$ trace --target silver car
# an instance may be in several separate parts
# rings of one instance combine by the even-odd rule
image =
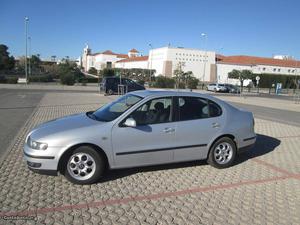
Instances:
[[[207,90],[207,91],[222,92],[227,92],[227,89],[224,84],[214,83],[212,84],[208,84],[206,88]]]
[[[28,134],[24,148],[24,157],[29,168],[36,172],[47,174],[63,174],[69,181],[79,184],[90,184],[96,182],[104,173],[106,168],[114,169],[207,159],[209,164],[218,168],[224,168],[232,165],[238,153],[253,146],[256,140],[256,135],[254,131],[254,121],[252,113],[238,109],[212,96],[191,92],[159,91],[136,91],[125,95],[95,111],[73,115],[47,122],[37,127]]]

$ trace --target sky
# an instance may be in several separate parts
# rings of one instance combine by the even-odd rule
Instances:
[[[127,53],[131,48],[135,48],[145,55],[149,52],[149,43],[155,48],[167,46],[193,48],[211,50],[224,55],[249,55],[271,57],[276,54],[292,55],[300,60],[300,0],[294,0],[216,0],[212,1],[192,0],[109,0],[105,1],[96,0],[0,0],[0,44],[8,45],[10,54],[17,56],[25,55],[25,35],[24,16],[29,17],[29,35],[31,39],[31,54],[40,54],[42,58],[50,58],[50,56],[78,58],[81,54],[86,43],[88,43],[93,52],[100,52],[109,49],[118,53]],[[206,36],[200,36],[204,32]]]

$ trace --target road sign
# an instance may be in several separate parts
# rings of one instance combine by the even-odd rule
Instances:
[[[256,81],[259,81],[260,79],[260,77],[258,76],[256,76]]]

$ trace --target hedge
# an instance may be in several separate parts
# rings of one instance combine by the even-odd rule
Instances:
[[[296,84],[294,82],[295,78],[297,82],[297,80],[300,79],[300,76],[286,75],[281,74],[277,75],[271,74],[255,74],[255,78],[256,76],[260,76],[259,85],[259,87],[264,88],[268,88],[272,87],[272,84],[281,83],[282,83],[282,88],[289,88],[293,89],[296,88]],[[256,84],[256,80],[253,80],[253,83]]]
[[[29,77],[29,82],[53,82],[53,77],[50,75],[40,75],[38,76],[33,76]]]

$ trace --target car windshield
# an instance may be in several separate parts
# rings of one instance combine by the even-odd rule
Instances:
[[[217,85],[223,87],[225,85],[223,84],[219,84]]]
[[[143,98],[132,94],[129,94],[119,98],[115,101],[100,108],[94,112],[92,113],[87,113],[87,117],[88,116],[93,119],[100,121],[108,122],[113,120],[120,116],[122,114],[127,110],[138,102]]]

